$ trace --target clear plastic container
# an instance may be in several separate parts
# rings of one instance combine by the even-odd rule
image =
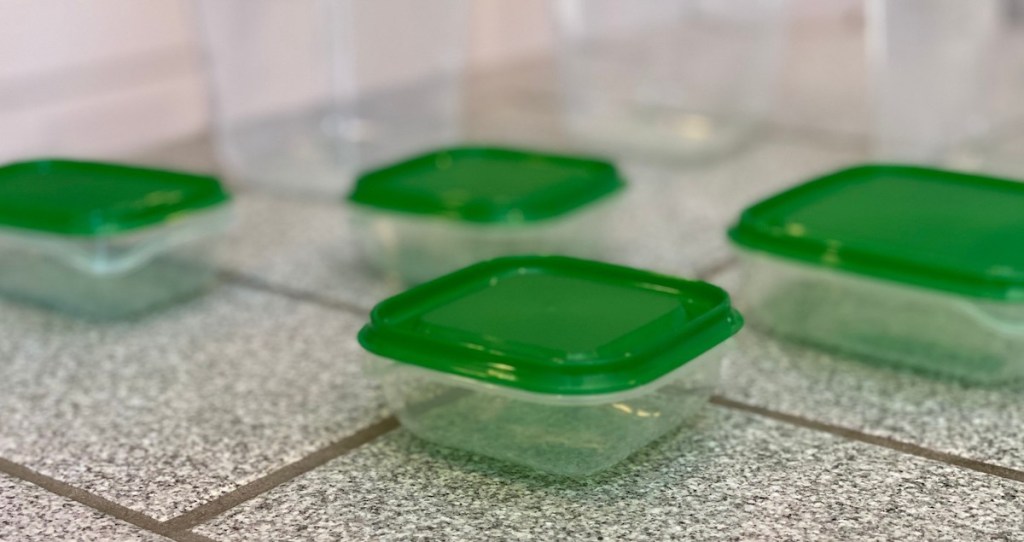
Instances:
[[[729,346],[728,339],[742,327],[742,319],[731,307],[727,293],[714,286],[586,260],[537,256],[504,258],[477,264],[405,292],[377,305],[358,339],[371,354],[367,369],[381,381],[386,398],[405,428],[424,439],[560,475],[587,476],[612,466],[699,412],[717,384],[720,363]]]
[[[598,257],[604,248],[602,232],[616,195],[624,185],[614,166],[604,161],[497,148],[463,147],[434,152],[361,175],[349,199],[357,237],[367,261],[380,272],[407,283],[416,284],[479,261],[512,254],[559,254],[583,257]]]
[[[982,383],[997,383],[1024,377],[1024,238],[1024,183],[931,169],[893,166],[865,166],[835,173],[774,196],[746,210],[730,235],[741,248],[744,280],[737,302],[754,325],[793,338],[859,355],[887,364]]]
[[[337,195],[343,193],[355,172],[417,152],[456,142],[460,135],[461,76],[464,62],[468,7],[464,0],[222,0],[196,3],[201,17],[219,157],[231,178],[281,191]]]
[[[625,149],[690,160],[718,156],[742,143],[766,117],[772,104],[785,30],[785,2],[781,0],[646,0],[642,2],[624,2],[620,0],[555,0],[559,42],[559,59],[565,119],[568,130],[584,144],[617,153]]]
[[[210,177],[108,164],[43,159],[0,167],[0,292],[9,297],[37,303],[89,317],[114,318],[137,314],[202,292],[216,278],[212,260],[214,243],[230,223],[228,197],[217,180]]]
[[[986,72],[989,64],[997,28],[1001,0],[870,0],[867,5],[867,33],[873,112],[871,143],[876,160],[937,164],[944,162],[950,153],[986,129],[982,106],[992,97],[987,95]],[[1008,71],[1005,66],[997,66],[1000,71]]]

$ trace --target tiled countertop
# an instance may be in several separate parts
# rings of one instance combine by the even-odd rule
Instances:
[[[238,198],[239,225],[224,246],[222,284],[207,296],[132,322],[97,325],[40,309],[0,301],[0,540],[528,540],[1024,540],[1024,443],[1016,430],[1024,412],[1019,388],[974,388],[862,364],[745,330],[725,371],[722,387],[702,417],[607,473],[586,482],[555,479],[418,441],[386,413],[375,385],[362,376],[355,334],[373,303],[397,288],[364,269],[355,252],[345,210],[334,198],[306,199],[242,190]],[[619,213],[608,259],[680,275],[703,277],[732,289],[738,280],[723,232],[738,210],[757,197],[800,180],[865,159],[863,141],[848,124],[834,133],[808,126],[817,114],[799,110],[766,131],[757,143],[724,161],[687,168],[652,165],[624,157],[622,166],[633,187]],[[525,108],[523,114],[483,108],[473,126],[478,138],[522,144],[558,136],[535,129],[551,121],[541,92],[511,89],[501,103]],[[209,168],[208,147],[198,141],[145,156],[142,161],[200,169]]]

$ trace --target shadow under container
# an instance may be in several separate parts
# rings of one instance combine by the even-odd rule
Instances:
[[[121,165],[61,160],[41,160],[0,166],[0,294],[90,317],[113,318],[137,314],[201,292],[212,282],[216,275],[211,261],[213,242],[229,226],[229,198],[216,178]]]
[[[1024,183],[920,167],[869,165],[840,171],[778,194],[747,209],[729,234],[742,253],[743,281],[738,303],[754,325],[782,335],[893,365],[985,384],[1021,379],[1024,370]]]
[[[515,254],[557,254],[590,258],[600,257],[605,247],[604,233],[614,200],[625,185],[614,165],[601,160],[488,147],[460,147],[433,152],[362,175],[349,197],[356,235],[366,260],[378,271],[409,284],[422,282],[479,261]]]
[[[716,385],[729,338],[742,327],[742,318],[731,307],[728,294],[712,285],[612,265],[563,257],[526,256],[501,258],[471,266],[383,301],[373,309],[370,322],[359,334],[360,343],[370,354],[367,370],[381,382],[387,401],[405,428],[426,440],[560,475],[586,476],[611,467],[700,412]]]

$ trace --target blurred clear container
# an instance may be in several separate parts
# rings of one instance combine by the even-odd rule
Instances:
[[[785,2],[781,0],[646,0],[641,2],[616,0],[555,0],[559,45],[559,60],[565,119],[568,130],[584,144],[609,151],[639,151],[686,160],[713,157],[735,149],[770,113],[785,31]]]
[[[216,278],[213,249],[230,222],[228,197],[217,180],[210,177],[127,166],[60,160],[41,160],[0,166],[0,292],[7,296],[53,307],[87,317],[112,318],[134,315],[201,292]]]
[[[429,153],[361,175],[349,198],[357,237],[367,261],[382,273],[412,285],[479,261],[512,254],[559,254],[583,257],[600,257],[604,247],[604,233],[612,204],[625,185],[614,165],[601,160],[491,147],[457,147]]]
[[[981,60],[982,78],[978,85],[982,91],[972,115],[969,142],[956,146],[946,162],[952,167],[1017,178],[1024,178],[1024,155],[1021,151],[1024,146],[1024,100],[1020,100],[1024,92],[1024,0],[1000,0],[997,27],[987,43],[987,49]]]
[[[743,282],[737,302],[753,324],[781,335],[859,355],[891,365],[982,383],[1000,383],[1024,377],[1024,183],[927,168],[900,166],[863,166],[834,173],[775,195],[745,210],[730,236],[742,250]]]
[[[282,191],[340,195],[356,171],[414,152],[454,142],[460,135],[461,76],[464,63],[468,5],[462,0],[220,0],[195,2],[201,18],[220,161],[231,178]]]
[[[871,143],[875,160],[936,164],[945,162],[956,149],[985,131],[988,127],[983,112],[985,102],[991,97],[985,84],[993,42],[999,22],[1001,0],[868,0],[867,5],[868,54],[873,108]]]
[[[385,300],[373,309],[370,323],[359,333],[359,342],[370,353],[367,370],[381,381],[385,397],[405,428],[427,440],[561,475],[584,477],[612,466],[701,411],[717,384],[720,364],[742,322],[723,290],[706,283],[685,280],[618,266],[560,257],[513,257],[477,264]]]

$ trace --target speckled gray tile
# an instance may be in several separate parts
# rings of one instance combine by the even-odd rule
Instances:
[[[375,387],[362,378],[355,335],[362,322],[359,317],[257,291],[224,286],[205,297],[134,322],[98,324],[69,319],[52,312],[0,302],[0,456],[161,520],[172,517],[373,423],[383,415]]]
[[[759,406],[906,442],[1006,467],[1024,470],[1024,442],[1018,429],[1024,424],[1024,403],[1020,386],[979,387],[865,363],[855,358],[796,344],[747,328],[736,337],[740,350],[725,367],[722,393],[727,397]],[[735,289],[739,279],[737,269],[731,269],[711,280],[729,289]]]
[[[581,482],[556,480],[423,443],[402,430],[304,475],[200,527],[196,531],[221,540],[403,540],[416,538],[446,540],[783,540],[961,540],[1013,538],[1024,528],[1024,519],[1019,515],[1022,487],[1017,483],[714,407],[697,424],[648,449],[599,479]]]
[[[247,194],[237,198],[238,223],[225,247],[221,261],[223,267],[280,287],[297,290],[326,299],[350,304],[367,310],[380,300],[402,289],[402,285],[388,279],[364,265],[357,246],[347,210],[340,201],[312,202],[291,200],[256,194]]]
[[[59,540],[94,541],[168,541],[164,537],[145,531],[134,526],[112,518],[74,501],[51,493],[30,483],[0,474],[0,542],[50,542]]]

